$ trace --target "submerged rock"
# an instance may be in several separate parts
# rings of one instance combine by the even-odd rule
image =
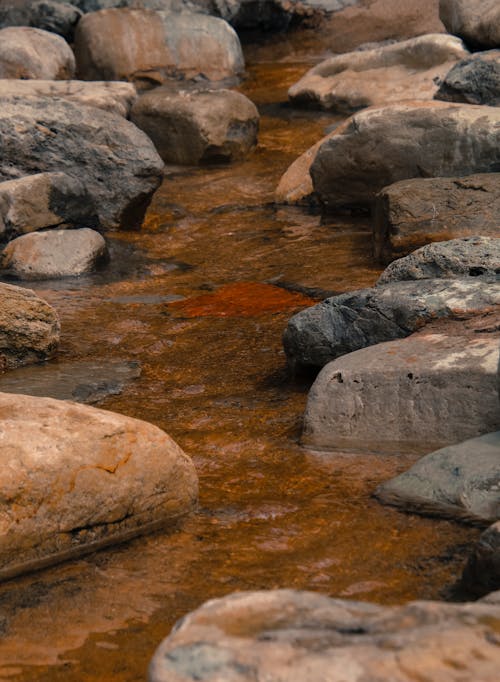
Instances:
[[[471,45],[477,47],[500,47],[500,6],[497,0],[439,0],[439,14],[441,20],[449,32],[462,38]]]
[[[485,595],[496,590],[500,590],[500,520],[484,531],[475,545],[464,569],[461,581],[462,586],[469,592],[479,596]],[[497,434],[497,449],[500,454],[500,434]],[[498,511],[500,515],[500,502],[498,502]],[[500,490],[500,476],[498,486]]]
[[[71,42],[73,38],[75,26],[82,15],[81,11],[75,6],[76,2],[72,4],[59,0],[25,0],[21,2],[17,0],[3,0],[0,10],[0,28],[15,26],[28,26],[56,33]]]
[[[450,70],[443,80],[435,96],[438,100],[495,106],[500,106],[500,50],[493,50],[485,52],[478,53],[460,61]]]
[[[0,30],[0,78],[47,79],[64,79],[73,78],[75,71],[75,59],[69,46],[63,38],[47,31],[23,26],[24,27],[9,27]]]

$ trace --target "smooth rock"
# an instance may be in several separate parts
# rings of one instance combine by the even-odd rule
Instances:
[[[213,162],[227,162],[244,158],[256,146],[259,121],[259,114],[254,104],[242,94],[228,90],[185,90],[175,91],[160,87],[141,96],[132,109],[131,120],[151,138],[163,160],[171,163],[192,165]]]
[[[497,520],[500,514],[500,432],[494,432],[441,449],[426,456],[416,462],[409,470],[378,487],[375,494],[381,502],[402,508],[406,511],[445,517],[476,524],[485,524]]]
[[[479,597],[500,589],[500,520],[484,531],[475,545],[462,574],[461,585],[469,592]],[[497,463],[500,456],[500,434],[497,434]],[[497,509],[500,514],[500,502],[497,502]],[[496,487],[500,489],[500,477]],[[492,469],[493,476],[496,469]]]
[[[46,360],[54,355],[58,347],[60,332],[60,323],[56,312],[50,305],[40,298],[31,290],[6,284],[0,282],[0,368],[4,370]]]
[[[193,509],[197,494],[197,478],[192,462],[168,435],[152,424],[88,406],[46,398],[0,393],[2,452],[2,501],[0,507],[0,578],[6,578],[88,552],[103,546],[119,542],[172,521]]]
[[[471,45],[477,47],[500,47],[500,6],[497,0],[439,0],[439,14],[441,20],[449,32],[462,38]]]
[[[453,178],[416,178],[397,182],[382,189],[376,198],[374,211],[373,230],[374,255],[381,263],[386,263],[430,242],[479,235],[495,237],[500,236],[500,173],[486,173]]]
[[[115,114],[61,99],[27,97],[0,99],[0,181],[46,171],[62,171],[78,178],[83,182],[95,203],[101,227],[107,229],[139,227],[152,195],[161,182],[164,165],[148,137],[130,122]]]
[[[478,277],[492,281],[500,280],[500,238],[491,238],[480,236],[428,244],[405,257],[395,261],[388,266],[377,281],[377,286],[397,281],[443,278],[448,279]]]
[[[333,209],[347,205],[369,206],[377,193],[384,187],[400,180],[411,178],[446,177],[476,173],[490,173],[500,170],[500,108],[457,104],[432,101],[418,104],[402,104],[366,110],[352,116],[349,123],[320,146],[310,170],[314,189],[327,208]]]
[[[275,202],[279,204],[303,205],[307,205],[315,203],[313,183],[310,173],[310,168],[319,149],[328,136],[327,136],[311,147],[294,161],[285,172],[281,178],[275,192]]]
[[[499,603],[482,602],[457,604],[423,601],[389,607],[349,600],[335,599],[317,593],[291,590],[240,592],[209,601],[177,623],[173,630],[156,651],[149,668],[148,682],[250,682],[256,680],[271,682],[382,682],[412,682],[416,680],[497,682],[500,659],[498,644]]]
[[[80,10],[73,4],[56,0],[3,0],[0,9],[0,28],[15,26],[28,26],[56,33],[71,42],[74,35],[74,29],[82,14]]]
[[[456,64],[443,79],[437,92],[434,97],[438,100],[495,106],[500,106],[500,50],[491,50],[486,52],[481,52],[464,59]]]
[[[51,32],[29,27],[9,27],[0,30],[0,78],[45,79],[64,79],[73,78],[75,71],[75,59],[71,49],[63,38]]]

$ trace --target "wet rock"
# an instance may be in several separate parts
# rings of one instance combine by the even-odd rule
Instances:
[[[409,470],[378,487],[375,494],[381,502],[399,507],[406,511],[445,517],[467,522],[483,524],[495,521],[500,516],[500,473],[498,465],[500,454],[500,432],[494,432],[433,452],[419,460]],[[489,538],[493,539],[494,532]]]
[[[59,320],[56,312],[50,305],[40,298],[31,290],[0,283],[0,361],[2,370],[9,369],[45,360],[51,357],[55,354],[59,342],[60,330]]]
[[[461,582],[463,587],[470,593],[478,596],[482,596],[500,588],[500,522],[499,520],[482,533],[471,554],[464,569]],[[497,458],[500,451],[500,434],[497,433]],[[497,500],[497,509],[500,514],[500,502]],[[493,440],[493,434],[489,437]]]
[[[500,6],[496,0],[439,0],[439,14],[441,20],[449,32],[462,38],[471,45],[477,47],[495,47],[500,46]]]
[[[493,107],[453,104],[432,101],[419,104],[401,104],[363,111],[351,117],[349,124],[327,139],[318,150],[310,170],[314,188],[327,208],[336,208],[347,205],[369,206],[377,193],[384,187],[400,180],[417,177],[446,177],[476,173],[490,173],[500,170],[500,109]]]
[[[432,100],[438,89],[436,80],[444,77],[454,63],[468,54],[462,42],[455,37],[438,34],[429,34],[401,42],[335,56],[323,61],[309,71],[289,89],[288,95],[293,104],[316,107],[345,113],[349,113],[368,106],[388,104],[406,99],[417,100]]]
[[[71,3],[54,0],[25,0],[21,2],[17,0],[4,0],[0,8],[0,28],[15,26],[28,26],[56,33],[71,42],[73,38],[75,26],[82,15],[81,11]]]
[[[59,99],[27,98],[1,98],[0,117],[0,181],[46,171],[62,171],[79,178],[84,184],[95,203],[101,227],[108,229],[139,227],[152,195],[161,182],[164,165],[149,138],[134,125],[120,116],[95,108]]]
[[[186,682],[202,679],[206,682],[245,682],[258,679],[272,682],[310,680],[357,682],[361,680],[392,680],[400,682],[412,682],[416,679],[438,679],[443,682],[457,682],[461,677],[479,682],[494,682],[498,672],[497,630],[500,614],[499,603],[480,602],[461,604],[438,602],[414,602],[401,606],[384,607],[363,602],[335,599],[317,593],[291,590],[236,592],[221,599],[210,600],[180,621],[156,651],[149,668],[148,682]]]
[[[132,109],[131,120],[152,139],[160,155],[165,162],[190,165],[213,162],[227,162],[244,158],[256,146],[259,121],[259,114],[254,104],[242,94],[228,90],[186,90],[174,91],[164,88],[157,88],[141,96]]]
[[[473,55],[457,63],[444,78],[435,96],[438,100],[495,106],[500,106],[500,50],[493,50]]]
[[[484,173],[463,177],[441,178],[417,178],[400,181],[382,189],[376,198],[373,229],[375,257],[381,262],[386,263],[430,242],[470,236],[481,235],[494,237],[499,235],[500,195],[500,173]]]
[[[344,354],[379,343],[405,337],[438,318],[449,319],[471,318],[489,311],[500,305],[500,286],[478,280],[435,280],[396,282],[378,287],[351,292],[329,298],[318,304],[299,312],[289,320],[283,339],[287,360],[292,368],[318,368]]]
[[[47,79],[64,79],[73,78],[75,71],[75,60],[71,49],[63,38],[53,33],[30,27],[9,27],[0,30],[0,78]]]
[[[315,202],[313,185],[310,173],[310,168],[318,150],[327,138],[323,138],[294,161],[281,178],[275,192],[275,201],[279,204],[302,204],[307,205]]]
[[[0,578],[6,578],[88,552],[103,546],[119,542],[174,520],[193,509],[197,493],[197,477],[191,461],[167,434],[151,424],[110,412],[65,401],[2,393],[0,399],[2,418],[2,481]]]
[[[377,285],[381,285],[397,281],[414,280],[438,278],[467,278],[472,277],[496,281],[500,274],[500,239],[479,236],[468,238],[432,243],[418,249],[406,257],[396,260],[387,267],[378,280]]]

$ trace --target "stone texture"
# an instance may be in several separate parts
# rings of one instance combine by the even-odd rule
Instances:
[[[317,152],[323,143],[331,135],[328,135],[310,148],[294,161],[283,175],[280,180],[275,192],[275,202],[281,204],[299,204],[308,205],[314,203],[314,190],[312,180],[310,173],[310,168],[313,162]]]
[[[438,100],[495,106],[500,106],[500,50],[492,50],[485,52],[481,52],[464,59],[457,63],[444,78],[435,96]]]
[[[410,337],[380,344],[345,355],[326,365],[319,374],[309,393],[304,420],[303,443],[317,449],[367,451],[399,453],[402,449],[423,452],[500,428],[500,407],[497,384],[497,371],[500,355],[500,312],[485,327],[468,329],[463,323],[436,324]]]
[[[60,326],[58,317],[54,309],[31,290],[0,283],[0,359],[1,369],[12,368],[48,359],[54,355],[59,342]]]
[[[416,280],[438,278],[460,278],[479,277],[493,282],[500,278],[500,238],[491,238],[480,236],[463,239],[458,239],[428,244],[405,257],[395,261],[388,266],[377,281],[377,286],[397,281]]]
[[[463,587],[471,593],[477,596],[482,596],[500,588],[500,522],[499,520],[482,533],[471,554],[464,569],[461,582]],[[496,470],[498,473],[498,460],[500,456],[500,434],[496,434],[497,438],[497,458]],[[500,501],[497,501],[497,509],[500,514]],[[494,474],[495,469],[491,472]]]
[[[188,682],[196,680],[207,682],[248,682],[258,680],[269,682],[301,682],[314,680],[324,682],[412,682],[416,680],[497,682],[500,657],[497,641],[500,606],[492,600],[465,604],[449,604],[441,602],[414,602],[401,606],[384,607],[373,604],[332,598],[318,593],[288,590],[234,593],[221,599],[210,600],[180,621],[156,651],[149,668],[149,682]]]
[[[439,89],[435,79],[444,78],[451,66],[468,54],[459,38],[438,34],[429,34],[402,42],[334,56],[322,62],[307,72],[288,92],[289,98],[294,105],[310,106],[345,113],[349,113],[368,106],[389,104],[406,99],[415,100],[431,100]]]
[[[82,14],[80,10],[72,4],[55,0],[3,0],[0,9],[0,28],[15,26],[27,26],[37,28],[56,33],[71,42],[74,35],[74,29]]]
[[[433,101],[417,104],[408,103],[366,110],[351,117],[349,124],[325,141],[318,150],[310,170],[314,188],[327,208],[333,209],[347,205],[370,205],[377,193],[384,187],[400,180],[416,177],[446,177],[476,173],[490,173],[500,170],[500,108],[446,103]]]
[[[62,171],[81,180],[95,203],[101,227],[108,229],[139,227],[152,195],[162,180],[163,164],[152,143],[145,134],[120,116],[98,109],[60,99],[27,98],[1,98],[0,117],[0,181],[46,171]]]
[[[376,198],[373,223],[374,255],[381,262],[386,263],[430,242],[448,240],[453,238],[480,235],[495,237],[500,235],[500,173],[483,173],[463,177],[441,178],[417,178],[400,181],[382,189]]]
[[[406,511],[445,517],[467,522],[483,524],[493,522],[500,516],[500,432],[494,432],[441,449],[426,456],[419,460],[407,471],[377,488],[376,495],[381,502],[402,508]]]
[[[194,508],[197,492],[197,477],[191,461],[167,434],[151,424],[125,416],[74,403],[46,398],[0,393],[2,451],[2,500],[0,506],[0,578],[5,578],[87,552],[102,546],[118,542],[176,519]]]
[[[462,38],[471,45],[475,47],[500,47],[500,6],[497,0],[439,0],[439,12],[441,20],[449,32]]]
[[[226,162],[244,158],[256,146],[259,120],[259,114],[254,104],[242,94],[228,90],[187,90],[173,91],[167,88],[157,88],[141,96],[132,109],[131,120],[152,139],[160,155],[165,162],[190,165],[221,161]]]
[[[75,67],[75,60],[71,49],[63,38],[53,33],[30,27],[9,27],[0,30],[0,78],[47,79],[67,79],[74,77]]]

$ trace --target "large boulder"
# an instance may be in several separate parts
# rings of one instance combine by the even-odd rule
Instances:
[[[70,402],[29,396],[0,393],[2,444],[2,500],[0,506],[0,578],[5,578],[94,550],[100,547],[121,541],[173,521],[193,509],[197,494],[197,478],[192,462],[167,434],[151,424],[125,416]]]
[[[95,203],[101,226],[106,229],[139,227],[152,195],[161,182],[164,165],[148,137],[134,125],[120,116],[95,108],[59,99],[27,97],[23,99],[14,97],[1,99],[0,116],[0,181],[46,171],[61,171],[81,179]]]
[[[469,592],[477,596],[482,596],[496,590],[500,590],[500,520],[484,531],[475,545],[462,574],[461,585]],[[500,453],[500,434],[496,434],[497,438],[497,449]],[[497,502],[497,508],[500,515],[500,502]],[[484,448],[483,442],[480,449]],[[500,477],[497,478],[500,483]]]
[[[445,177],[494,172],[500,170],[500,108],[455,104],[432,101],[419,104],[402,104],[366,110],[352,116],[348,125],[330,137],[320,146],[310,170],[314,189],[328,209],[346,205],[370,205],[377,193],[384,187],[397,181],[410,178]]]
[[[381,263],[386,263],[430,242],[479,235],[495,237],[500,235],[500,173],[482,173],[463,177],[441,178],[416,178],[400,181],[383,188],[376,197],[373,224],[374,255]]]
[[[73,78],[75,71],[75,60],[72,50],[63,38],[51,32],[29,27],[9,27],[0,30],[0,78],[47,79],[51,80]]]
[[[335,56],[324,61],[314,67],[289,89],[288,96],[293,104],[316,107],[345,113],[349,113],[368,106],[388,104],[406,99],[415,100],[431,100],[438,90],[437,80],[444,77],[454,63],[466,56],[468,52],[458,38],[440,34],[429,34],[397,43]]]
[[[401,508],[406,511],[445,517],[476,524],[486,524],[496,521],[500,516],[500,432],[493,432],[433,452],[419,460],[407,471],[393,479],[384,483],[378,487],[375,494],[381,502]]]
[[[82,15],[81,11],[72,4],[58,0],[3,0],[0,9],[0,28],[15,26],[28,26],[56,33],[71,42],[73,38],[75,27]]]
[[[434,97],[438,100],[495,106],[500,106],[500,50],[490,50],[490,51],[478,53],[460,61],[451,68],[442,81]]]
[[[500,47],[500,6],[497,0],[439,0],[439,14],[441,20],[449,32],[462,38],[473,47]]]
[[[357,601],[334,599],[318,593],[289,590],[273,590],[236,593],[209,601],[180,621],[156,651],[149,668],[148,682],[250,682],[255,680],[298,682],[310,681],[331,682],[412,682],[416,680],[496,682],[498,675],[498,623],[500,619],[500,605],[492,599],[474,603],[457,604],[418,601],[401,606],[385,607]]]

